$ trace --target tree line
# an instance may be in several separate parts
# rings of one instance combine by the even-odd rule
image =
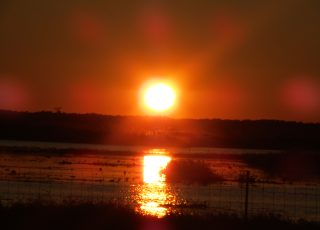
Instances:
[[[20,112],[0,110],[0,139],[7,140],[27,140],[34,141],[67,142],[124,145],[147,145],[159,147],[173,146],[182,147],[223,147],[246,148],[285,149],[320,149],[320,123],[306,123],[291,121],[269,120],[233,120],[211,119],[175,119],[167,117],[137,116],[117,116],[93,114],[82,114],[42,111],[44,112]]]

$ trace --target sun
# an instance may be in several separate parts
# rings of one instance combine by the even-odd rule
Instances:
[[[144,102],[146,106],[150,109],[154,111],[159,112],[165,111],[169,109],[175,104],[176,96],[174,89],[167,84],[163,83],[155,83],[147,88],[144,94]]]

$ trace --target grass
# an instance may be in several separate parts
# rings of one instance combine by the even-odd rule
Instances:
[[[311,222],[301,221],[295,222],[276,216],[269,215],[252,217],[246,223],[240,216],[225,214],[195,215],[183,215],[173,214],[160,219],[149,216],[143,216],[136,213],[130,208],[125,206],[118,206],[114,204],[66,203],[62,205],[48,204],[44,204],[35,202],[30,204],[18,204],[8,207],[0,206],[0,225],[1,229],[66,229],[77,229],[81,230],[86,229],[157,229],[161,230],[170,229],[221,229],[225,230],[234,229],[262,229],[260,230],[280,229],[284,230],[291,229],[319,229],[320,224]]]

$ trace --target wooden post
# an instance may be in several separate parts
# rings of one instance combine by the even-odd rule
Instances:
[[[249,192],[249,188],[250,172],[248,171],[246,171],[246,179],[245,181],[246,185],[245,189],[246,187],[245,196],[245,202],[244,217],[245,222],[249,221],[248,220],[248,204]]]

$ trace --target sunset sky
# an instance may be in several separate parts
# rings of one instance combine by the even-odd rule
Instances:
[[[225,0],[148,0],[141,1],[125,0],[54,0],[50,1],[36,0],[1,0],[0,8],[0,109],[39,111],[61,107],[64,112],[95,113],[118,115],[146,115],[141,105],[141,90],[146,83],[152,80],[171,82],[177,94],[176,105],[166,115],[177,118],[267,119],[278,119],[320,122],[320,1],[312,0],[239,1]]]

